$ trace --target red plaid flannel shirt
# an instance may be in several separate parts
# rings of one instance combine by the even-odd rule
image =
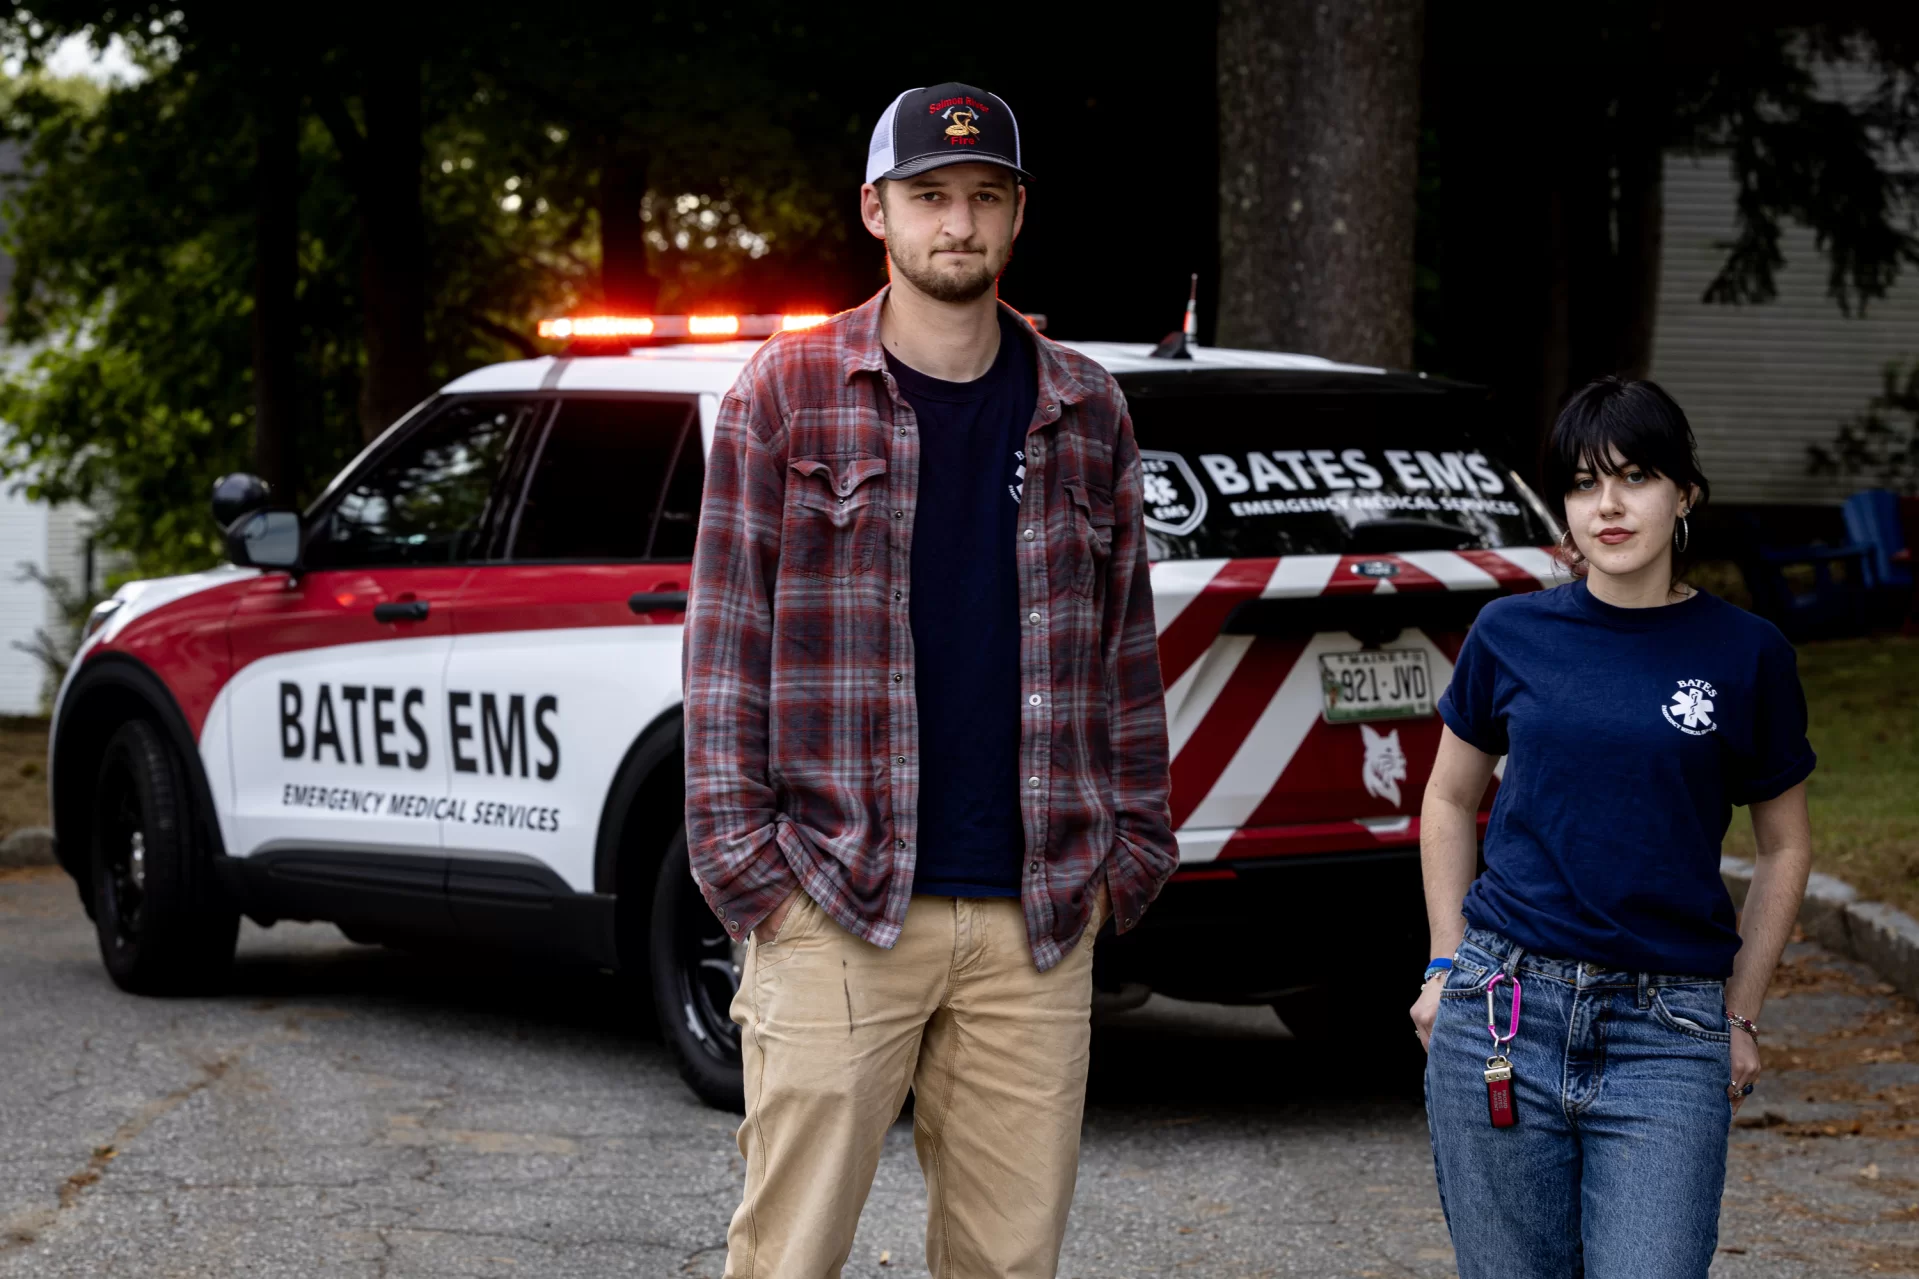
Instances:
[[[878,330],[885,293],[815,329],[777,336],[756,353],[723,401],[708,462],[684,638],[686,819],[692,869],[708,902],[735,938],[742,938],[798,887],[848,930],[884,948],[897,941],[912,892],[918,841],[919,744],[908,592],[941,585],[911,580],[910,563],[920,459],[917,419],[885,366]],[[1022,899],[1034,961],[1044,971],[1081,939],[1103,876],[1119,929],[1132,928],[1178,863],[1168,812],[1168,745],[1144,532],[1138,455],[1123,396],[1106,370],[1028,330],[1036,350],[1038,399],[1028,441],[1017,538],[1023,700],[1019,778],[1026,838]]]

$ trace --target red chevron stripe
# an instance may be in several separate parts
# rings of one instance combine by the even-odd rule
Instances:
[[[1540,581],[1530,573],[1494,551],[1479,549],[1470,549],[1457,552],[1461,557],[1498,579],[1502,592],[1511,594],[1522,593],[1540,589]]]
[[[1278,565],[1277,558],[1229,560],[1160,635],[1159,646],[1163,683],[1171,686],[1210,649],[1228,615],[1242,602],[1259,596]]]
[[[1171,825],[1176,831],[1205,798],[1245,742],[1307,644],[1306,636],[1294,641],[1260,636],[1255,639],[1213,702],[1198,727],[1171,765]]]

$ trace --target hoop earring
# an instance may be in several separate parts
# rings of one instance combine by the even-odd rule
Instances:
[[[1680,515],[1678,522],[1678,528],[1675,532],[1674,541],[1676,553],[1684,554],[1689,544],[1689,527],[1685,515]]]

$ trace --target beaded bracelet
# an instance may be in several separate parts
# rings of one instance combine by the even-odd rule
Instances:
[[[1729,1025],[1743,1030],[1747,1033],[1756,1041],[1759,1036],[1759,1029],[1756,1023],[1749,1019],[1727,1012],[1726,1019]]]

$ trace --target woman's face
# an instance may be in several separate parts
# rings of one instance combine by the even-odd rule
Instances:
[[[1675,520],[1691,510],[1694,494],[1681,491],[1673,481],[1628,463],[1616,449],[1609,446],[1611,465],[1619,469],[1618,475],[1587,469],[1577,470],[1564,500],[1568,527],[1577,549],[1592,569],[1613,576],[1630,576],[1668,558],[1673,548]]]

